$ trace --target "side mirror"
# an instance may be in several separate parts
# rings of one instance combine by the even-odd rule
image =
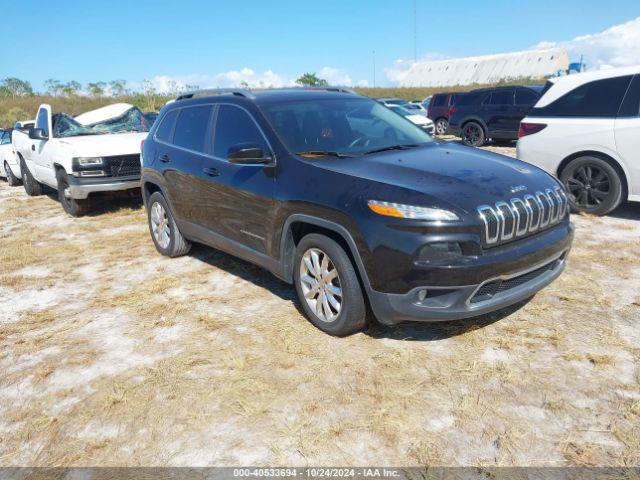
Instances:
[[[29,131],[28,135],[30,139],[37,140],[47,140],[48,138],[43,129],[41,128],[30,128]]]
[[[247,144],[238,144],[229,148],[227,158],[230,163],[241,164],[264,164],[269,163],[272,159],[270,156],[266,155],[263,149],[259,145],[245,143]]]

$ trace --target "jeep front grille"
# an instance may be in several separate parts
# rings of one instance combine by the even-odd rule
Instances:
[[[476,209],[484,226],[483,237],[484,246],[496,246],[514,239],[525,237],[559,223],[566,215],[568,211],[568,198],[561,188],[557,187],[553,189],[548,189],[525,195],[521,198],[512,198],[509,202],[503,201],[496,202],[495,205],[481,205]]]
[[[107,174],[114,177],[120,177],[140,175],[141,171],[140,156],[139,154],[133,154],[131,155],[125,155],[105,157],[106,167]]]

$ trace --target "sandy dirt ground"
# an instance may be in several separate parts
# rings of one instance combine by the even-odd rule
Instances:
[[[587,465],[630,466],[640,464],[640,205],[626,205],[606,218],[575,216],[576,240],[564,275],[528,302],[488,316],[445,324],[407,324],[392,328],[374,324],[362,333],[341,340],[324,334],[307,322],[297,306],[293,289],[258,268],[210,248],[196,246],[188,256],[177,259],[162,258],[152,246],[142,205],[136,200],[107,201],[93,215],[78,219],[68,217],[53,196],[27,197],[21,187],[11,188],[2,182],[0,194],[0,465],[62,466],[341,465]],[[489,147],[502,153],[513,154],[513,148]]]

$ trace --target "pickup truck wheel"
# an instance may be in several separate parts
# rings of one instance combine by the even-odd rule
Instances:
[[[296,249],[294,268],[294,281],[299,300],[310,321],[319,329],[331,335],[344,336],[362,330],[366,324],[366,312],[365,301],[359,281],[353,266],[348,256],[341,246],[333,240],[325,236],[317,234],[308,234],[300,241]]]
[[[20,184],[20,179],[14,175],[10,167],[6,161],[4,163],[4,169],[6,176],[7,182],[9,186],[16,186]]]
[[[63,169],[58,169],[56,173],[58,198],[65,212],[66,212],[72,216],[77,217],[85,215],[90,210],[90,203],[89,199],[75,199],[70,196],[68,190],[69,190],[69,186],[67,174]]]
[[[21,163],[22,178],[22,182],[26,193],[30,196],[37,196],[42,195],[42,185],[32,176],[23,159]]]
[[[147,203],[148,220],[151,236],[158,252],[162,254],[173,258],[187,254],[191,247],[191,243],[183,237],[179,230],[163,195],[159,191],[152,194]]]
[[[448,128],[448,123],[447,119],[443,118],[439,118],[435,123],[435,133],[438,135],[444,135],[446,132]]]
[[[463,126],[462,131],[461,137],[464,144],[468,146],[479,147],[483,145],[485,141],[485,134],[483,129],[481,125],[476,122],[469,122]]]
[[[590,156],[584,156],[573,160],[560,172],[560,179],[567,191],[570,207],[573,212],[582,212],[597,215],[605,215],[619,206],[622,201],[623,189],[621,178],[615,168],[601,158]]]

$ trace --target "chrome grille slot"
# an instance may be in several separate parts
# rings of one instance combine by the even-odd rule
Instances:
[[[499,201],[492,205],[483,205],[476,208],[484,225],[484,236],[483,241],[486,246],[494,246],[516,238],[522,238],[542,229],[559,223],[568,214],[568,198],[561,188],[558,187],[525,195],[521,198],[512,198],[509,202]]]

